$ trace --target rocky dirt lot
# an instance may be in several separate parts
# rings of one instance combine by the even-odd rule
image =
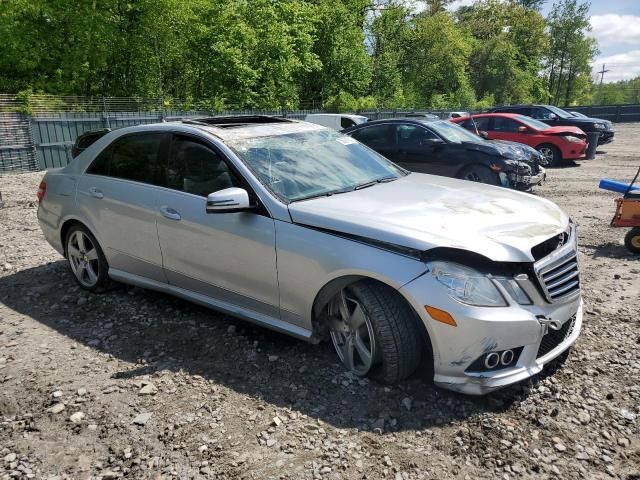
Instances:
[[[640,478],[640,260],[622,247],[623,230],[609,228],[615,194],[597,190],[599,177],[630,179],[639,165],[640,124],[619,125],[615,143],[602,147],[596,160],[549,171],[549,181],[535,192],[557,202],[579,223],[581,264],[586,313],[583,333],[568,357],[547,368],[542,376],[482,398],[467,397],[438,389],[418,376],[391,388],[346,374],[329,345],[312,346],[162,294],[121,287],[104,294],[87,294],[77,287],[63,259],[45,242],[37,225],[35,194],[42,173],[0,177],[4,205],[0,210],[0,478],[101,478],[388,479]]]

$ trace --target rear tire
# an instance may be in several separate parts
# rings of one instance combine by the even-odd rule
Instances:
[[[545,166],[557,167],[561,165],[562,161],[562,155],[559,149],[553,145],[549,144],[542,144],[535,148],[540,154]]]
[[[634,227],[626,234],[625,239],[625,245],[627,249],[631,252],[635,254],[640,254],[640,227]]]
[[[98,242],[88,229],[78,223],[71,226],[66,236],[65,245],[65,251],[69,265],[75,279],[82,288],[94,292],[98,291],[106,287],[109,281],[108,272],[108,265],[103,252]]]
[[[330,335],[339,358],[350,371],[360,376],[369,376],[380,382],[390,384],[396,383],[410,376],[420,363],[424,341],[413,311],[403,298],[393,289],[376,281],[364,280],[346,287],[333,298],[329,305]]]
[[[464,168],[458,175],[459,180],[460,179],[482,183],[491,185],[500,186],[501,184],[498,174],[493,172],[487,167],[480,165],[474,165]]]

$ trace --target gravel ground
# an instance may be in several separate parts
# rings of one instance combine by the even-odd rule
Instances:
[[[581,265],[586,311],[584,330],[572,351],[537,378],[478,399],[440,390],[417,376],[397,386],[387,387],[345,374],[329,345],[312,346],[162,294],[121,287],[104,294],[86,294],[76,286],[63,259],[45,242],[37,225],[35,194],[42,173],[0,177],[4,206],[0,210],[0,478],[195,478],[292,479],[372,478],[405,479],[484,478],[640,478],[640,260],[622,247],[623,230],[608,227],[616,195],[596,189],[600,176],[629,180],[639,165],[637,146],[640,124],[619,125],[615,143],[603,147],[596,160],[549,171],[549,181],[535,192],[560,204],[579,224]]]

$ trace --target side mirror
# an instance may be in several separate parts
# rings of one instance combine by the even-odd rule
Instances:
[[[558,116],[554,113],[550,113],[548,117],[549,120],[557,120],[558,118]]]
[[[436,148],[441,146],[445,144],[444,140],[437,138],[427,138],[423,139],[422,144],[425,146],[430,146]]]
[[[528,132],[528,128],[525,126],[519,126],[517,129],[518,132],[521,133],[526,133]]]
[[[210,214],[238,212],[250,210],[253,208],[250,203],[248,192],[245,189],[233,187],[214,192],[208,195],[206,205],[206,213]]]
[[[479,131],[479,136],[480,136],[485,139],[488,139],[489,135],[487,131]]]

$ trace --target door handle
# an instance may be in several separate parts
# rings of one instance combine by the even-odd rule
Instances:
[[[103,192],[95,187],[90,187],[89,190],[90,195],[98,199],[102,199],[104,196]]]
[[[163,216],[169,219],[178,221],[181,220],[181,215],[174,209],[170,207],[166,206],[163,206],[159,209]]]

